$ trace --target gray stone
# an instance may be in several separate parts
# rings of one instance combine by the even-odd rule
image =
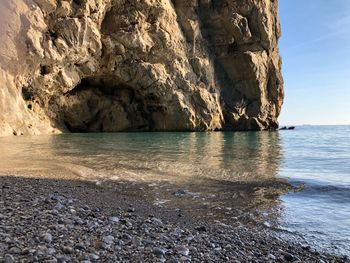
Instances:
[[[52,248],[48,248],[47,250],[47,254],[52,255],[56,253],[56,249]]]
[[[195,227],[195,230],[203,232],[206,232],[207,230],[208,229],[204,226],[199,226]]]
[[[158,226],[164,225],[163,224],[162,220],[161,220],[157,218],[152,218],[153,225],[154,224]]]
[[[180,197],[185,195],[189,192],[183,189],[180,189],[178,190],[174,193],[175,196]]]
[[[84,244],[80,243],[76,244],[74,247],[74,249],[81,250],[86,250],[86,248]]]
[[[89,256],[90,259],[93,260],[98,260],[101,258],[96,254],[91,253]]]
[[[296,260],[296,257],[290,253],[286,252],[283,252],[282,254],[285,260],[289,261],[291,262]]]
[[[119,218],[117,216],[113,216],[109,218],[109,221],[112,223],[118,223],[119,222]]]
[[[16,247],[11,247],[8,252],[11,254],[20,254],[22,251],[20,248]]]
[[[43,240],[47,243],[51,243],[53,239],[52,235],[49,233],[45,233],[43,237]]]
[[[65,254],[71,254],[75,251],[74,250],[72,247],[68,246],[64,246],[63,245],[62,250]]]
[[[189,254],[189,249],[187,247],[179,245],[180,246],[176,246],[175,249],[177,253],[184,256],[188,256]]]
[[[4,258],[4,263],[14,263],[15,261],[14,257],[10,254],[6,254]]]
[[[125,233],[122,235],[122,238],[125,240],[131,240],[132,238],[129,234]]]
[[[165,250],[158,247],[154,247],[152,252],[158,257],[163,257],[165,254]]]
[[[114,237],[110,235],[106,236],[105,235],[102,239],[102,243],[103,242],[107,244],[112,244],[114,241]]]

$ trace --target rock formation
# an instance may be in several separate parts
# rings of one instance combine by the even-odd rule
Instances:
[[[256,130],[275,129],[279,126],[277,120],[283,101],[283,84],[278,46],[280,31],[277,0],[15,0],[0,0],[0,134],[25,134],[54,133],[64,131],[80,132],[143,131],[197,131],[229,129],[234,130]]]

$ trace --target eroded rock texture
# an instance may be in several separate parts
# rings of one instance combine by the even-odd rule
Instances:
[[[283,82],[281,74],[281,65],[277,44],[280,33],[277,0],[15,0],[2,0],[0,11],[1,32],[0,47],[0,124],[1,134],[46,133],[65,131],[81,132],[114,131],[156,131],[160,130],[195,131],[228,129],[239,130],[254,130],[273,129],[278,126],[277,120],[283,101]]]

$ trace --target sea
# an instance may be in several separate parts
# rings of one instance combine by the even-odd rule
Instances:
[[[350,126],[306,126],[297,126],[295,130],[287,130],[272,132],[221,132],[181,133],[134,133],[72,134],[7,137],[0,138],[0,174],[45,177],[55,176],[66,180],[70,178],[79,178],[90,181],[100,187],[109,182],[139,185],[140,195],[145,196],[155,205],[178,209],[186,210],[198,217],[209,217],[225,223],[255,225],[273,231],[278,236],[307,244],[316,249],[330,253],[350,256]]]

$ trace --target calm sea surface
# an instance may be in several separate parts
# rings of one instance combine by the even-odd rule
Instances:
[[[232,133],[129,133],[107,134],[70,134],[54,136],[12,137],[0,138],[0,172],[8,174],[37,174],[38,176],[48,174],[61,174],[66,178],[70,176],[78,176],[103,185],[103,181],[130,182],[140,185],[140,189],[148,189],[147,194],[156,205],[174,207],[180,205],[195,212],[197,216],[211,216],[226,222],[253,222],[271,229],[282,236],[304,241],[317,248],[340,254],[350,254],[350,126],[299,126],[295,131]],[[298,189],[287,192],[290,188],[286,180]]]

